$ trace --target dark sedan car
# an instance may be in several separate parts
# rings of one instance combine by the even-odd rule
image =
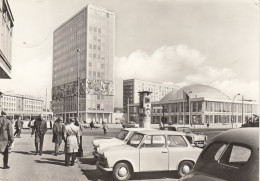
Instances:
[[[259,181],[259,128],[238,128],[221,133],[211,140],[211,141],[204,149],[200,155],[196,163],[192,172],[181,178],[182,181],[216,181],[220,180],[237,181]]]

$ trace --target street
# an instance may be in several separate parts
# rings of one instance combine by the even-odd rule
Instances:
[[[30,129],[23,129],[22,138],[15,138],[15,145],[10,156],[10,164],[11,168],[7,170],[0,169],[0,180],[8,181],[23,180],[53,180],[57,181],[61,180],[65,181],[93,180],[108,181],[112,181],[113,179],[112,173],[103,173],[97,170],[95,164],[97,160],[93,158],[92,153],[93,148],[92,141],[94,139],[99,139],[104,138],[103,131],[101,128],[92,130],[88,128],[83,130],[83,143],[84,157],[79,159],[78,164],[69,167],[65,167],[63,148],[64,148],[64,144],[61,145],[62,155],[54,156],[53,152],[54,148],[54,144],[51,142],[52,138],[52,131],[49,129],[45,136],[43,151],[43,156],[34,155],[35,148],[34,147],[34,137],[30,137]],[[178,180],[177,173],[175,172],[153,172],[151,173],[135,173],[131,179],[132,180]],[[215,135],[227,129],[197,129],[192,132],[204,132],[211,140]],[[118,128],[110,128],[107,137],[114,137],[118,133],[121,128],[117,127]]]

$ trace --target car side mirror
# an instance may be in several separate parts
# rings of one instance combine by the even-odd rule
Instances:
[[[145,147],[145,143],[142,143],[141,147],[139,148],[144,148]]]
[[[192,147],[195,147],[195,144],[191,144]]]

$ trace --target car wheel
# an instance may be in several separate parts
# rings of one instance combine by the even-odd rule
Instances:
[[[184,161],[180,163],[178,170],[178,175],[181,177],[185,176],[187,174],[193,169],[194,165],[194,163],[190,161]]]
[[[130,178],[132,174],[132,170],[130,165],[124,162],[120,162],[116,164],[113,169],[113,175],[115,179],[115,180],[120,181],[124,181],[130,179]]]

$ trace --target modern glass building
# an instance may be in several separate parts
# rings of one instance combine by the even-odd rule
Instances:
[[[206,85],[195,84],[181,88],[176,91],[171,92],[165,96],[158,102],[152,102],[152,123],[155,124],[159,123],[162,119],[163,115],[166,118],[168,123],[171,122],[174,124],[181,124],[185,125],[194,124],[231,124],[231,120],[233,120],[233,124],[238,123],[242,124],[242,120],[244,122],[255,114],[259,114],[259,105],[257,102],[250,100],[246,100],[240,95],[235,96],[230,98],[224,93],[217,89]],[[130,107],[130,120],[138,122],[139,104],[131,104]]]
[[[149,81],[134,79],[129,79],[127,80],[123,80],[123,106],[125,114],[127,111],[127,104],[139,103],[139,96],[138,92],[146,90],[149,91],[153,92],[151,95],[151,101],[153,102],[161,100],[162,98],[170,92],[177,90],[177,88],[176,86],[159,83]]]
[[[12,62],[11,59],[12,47],[11,49],[12,43],[12,38],[13,28],[14,24],[13,23],[14,19],[9,5],[7,0],[0,0],[0,15],[1,13],[0,20],[0,78],[5,79],[10,79],[11,77]]]
[[[115,14],[107,9],[92,5],[88,5],[72,17],[61,25],[54,31],[53,48],[53,66],[52,89],[52,104],[54,114],[62,116],[65,120],[68,117],[77,117],[77,81],[79,78],[79,117],[81,121],[89,122],[92,120],[98,122],[104,121],[108,123],[112,121],[112,117],[114,106],[114,89],[113,64],[115,45]]]

